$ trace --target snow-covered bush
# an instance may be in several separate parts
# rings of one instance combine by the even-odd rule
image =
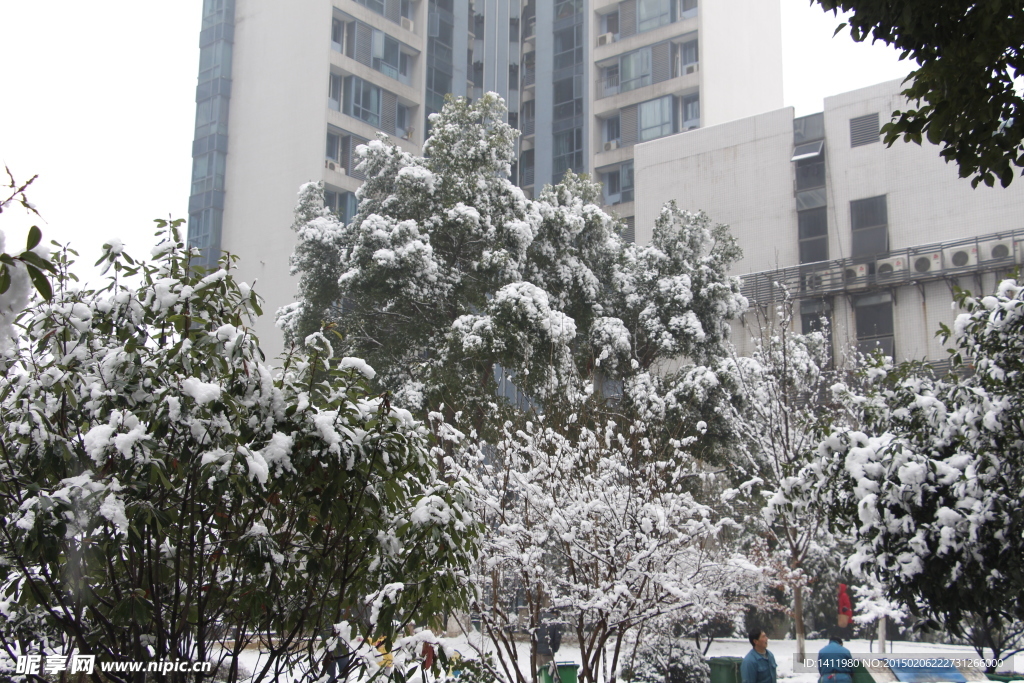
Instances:
[[[622,678],[633,683],[710,683],[710,667],[704,656],[691,645],[672,635],[671,631],[653,630],[646,632],[636,645],[632,658],[623,667]]]
[[[889,599],[940,620],[948,629],[959,630],[967,613],[1020,619],[1024,613],[1024,507],[1020,504],[1024,488],[1024,291],[1015,280],[1004,280],[994,294],[978,298],[959,291],[956,300],[963,309],[952,329],[943,328],[943,335],[957,344],[952,356],[955,374],[938,381],[919,365],[894,366],[879,359],[865,371],[866,389],[838,385],[835,392],[859,414],[859,428],[837,431],[822,442],[818,460],[801,475],[856,533],[857,552],[849,561],[853,569],[875,575],[886,588]]]
[[[115,240],[106,245],[107,283],[98,289],[78,289],[61,267],[51,301],[38,301],[18,316],[22,340],[8,357],[0,388],[0,517],[0,578],[6,598],[0,620],[0,643],[8,654],[96,654],[98,661],[223,660],[230,681],[237,679],[237,656],[248,643],[258,643],[263,651],[254,681],[318,670],[323,641],[310,637],[347,618],[361,636],[392,637],[398,627],[463,605],[476,527],[463,506],[468,494],[462,482],[438,479],[424,427],[366,387],[373,370],[359,359],[337,358],[324,336],[307,338],[304,354],[288,356],[278,374],[267,365],[248,326],[260,300],[247,284],[235,281],[227,255],[210,273],[193,268],[176,223],[161,222],[163,237],[150,262],[134,261]]]

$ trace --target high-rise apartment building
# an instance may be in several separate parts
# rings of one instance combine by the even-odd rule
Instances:
[[[322,179],[329,205],[346,220],[354,214],[361,177],[354,150],[383,130],[401,148],[418,154],[429,130],[429,115],[441,109],[446,93],[474,98],[493,90],[506,99],[509,123],[522,132],[512,179],[531,196],[569,170],[590,173],[603,184],[605,203],[626,220],[631,239],[635,209],[633,150],[635,144],[781,107],[781,14],[777,0],[309,0],[299,3],[270,0],[204,0],[188,243],[200,247],[211,261],[224,249],[240,257],[240,278],[255,281],[271,312],[292,300],[296,288],[287,264],[295,239],[289,228],[299,185]],[[256,327],[265,348],[275,355],[282,346],[269,318]]]

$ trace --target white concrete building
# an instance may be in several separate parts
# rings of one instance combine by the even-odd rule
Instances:
[[[416,154],[424,143],[428,115],[439,110],[447,93],[476,97],[487,91],[498,91],[509,104],[509,122],[523,132],[513,178],[531,196],[569,169],[596,174],[605,186],[605,202],[633,226],[633,151],[636,143],[781,107],[781,24],[779,0],[413,0],[204,0],[192,187],[189,210],[189,244],[202,248],[210,265],[224,249],[240,257],[238,275],[266,298],[265,315],[256,330],[271,359],[280,353],[283,339],[273,325],[273,312],[293,300],[297,286],[287,263],[296,239],[289,228],[300,184],[323,180],[329,205],[345,219],[356,213],[355,191],[361,182],[353,150],[381,129],[403,148]]]
[[[655,217],[663,204],[673,199],[684,209],[706,211],[714,221],[730,225],[745,254],[733,271],[744,277],[744,291],[753,304],[770,304],[774,299],[772,282],[782,282],[799,302],[801,327],[811,329],[823,312],[831,318],[835,350],[880,348],[900,359],[942,361],[949,356],[935,335],[940,323],[952,323],[952,286],[979,292],[992,291],[996,282],[1024,261],[1024,183],[1017,181],[1008,188],[972,187],[953,164],[945,164],[936,145],[899,142],[886,148],[877,132],[893,111],[906,106],[897,80],[825,99],[823,113],[794,119],[791,107],[674,136],[636,147],[637,242],[649,241]],[[747,333],[733,335],[741,349]]]

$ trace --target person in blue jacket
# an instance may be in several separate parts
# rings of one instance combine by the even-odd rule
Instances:
[[[820,650],[818,655],[819,683],[852,683],[853,666],[851,652],[842,645],[842,640],[834,631],[830,636],[830,642]]]
[[[777,665],[774,655],[767,650],[768,636],[763,630],[758,628],[750,631],[748,637],[753,649],[744,657],[740,667],[741,679],[742,683],[777,683]]]

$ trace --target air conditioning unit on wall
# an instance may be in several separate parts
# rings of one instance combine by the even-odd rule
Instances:
[[[944,264],[946,269],[955,269],[971,267],[977,264],[978,260],[978,253],[977,246],[972,244],[967,246],[951,248],[944,250],[943,255]]]
[[[1014,255],[1014,246],[1012,240],[999,240],[985,243],[981,247],[981,254],[982,260],[1006,260],[1013,259]]]
[[[697,73],[699,69],[699,64],[695,63],[685,65],[684,70],[686,75]]]
[[[876,276],[879,281],[901,277],[908,269],[907,259],[905,255],[881,259],[876,260]]]
[[[910,269],[912,273],[920,274],[937,273],[942,269],[942,251],[913,254],[909,258]]]
[[[868,264],[851,264],[844,269],[844,281],[847,288],[865,287],[868,283]]]
[[[809,272],[803,274],[803,290],[808,292],[821,291],[831,291],[841,286],[841,271],[834,269],[822,269]]]
[[[597,47],[608,45],[614,42],[614,33],[606,33],[601,35],[597,39]]]
[[[617,149],[619,145],[619,140],[613,140],[604,143],[604,151],[612,151]]]
[[[414,23],[411,18],[403,17],[401,19],[401,24],[403,28],[411,32],[414,32]]]

